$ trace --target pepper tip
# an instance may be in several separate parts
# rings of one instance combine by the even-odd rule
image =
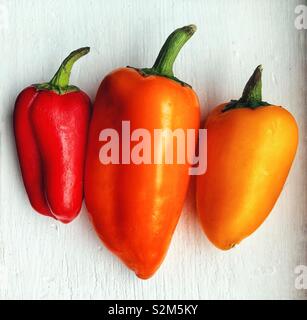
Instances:
[[[77,56],[81,57],[88,54],[90,51],[90,47],[83,47],[81,48],[80,48],[72,52],[71,53],[69,56],[70,57]]]
[[[184,27],[181,29],[185,31],[186,32],[187,32],[188,35],[192,36],[197,30],[197,26],[193,24],[190,24],[190,25]]]
[[[263,70],[263,65],[261,64],[257,66],[256,70],[260,71],[262,74]]]
[[[90,51],[90,47],[84,47],[80,49],[79,50],[85,54],[88,54]]]

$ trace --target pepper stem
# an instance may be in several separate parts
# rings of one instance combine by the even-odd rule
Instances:
[[[259,65],[256,69],[246,85],[246,86],[243,92],[242,98],[240,99],[241,103],[258,103],[262,101],[262,73],[263,69],[262,65]]]
[[[164,76],[169,77],[174,77],[173,66],[176,59],[180,51],[187,42],[193,35],[197,29],[195,25],[189,25],[176,30],[169,36],[161,50],[157,59],[152,69],[156,72]]]
[[[63,89],[65,89],[69,86],[69,82],[72,69],[74,63],[82,57],[89,53],[90,49],[89,47],[84,47],[72,52],[63,62],[55,75],[50,82],[49,85]]]
[[[226,112],[230,110],[244,108],[257,109],[255,108],[266,106],[272,105],[262,100],[262,74],[263,68],[260,64],[256,69],[246,85],[242,97],[238,100],[233,100],[225,106],[222,112]]]
[[[151,68],[138,69],[143,75],[148,76],[160,76],[169,78],[180,83],[180,84],[189,86],[189,85],[181,81],[174,76],[173,67],[175,61],[180,51],[187,42],[193,35],[196,32],[197,28],[195,25],[189,25],[176,30],[169,36],[161,50],[155,63],[153,67]]]

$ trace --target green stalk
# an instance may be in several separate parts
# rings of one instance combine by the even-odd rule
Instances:
[[[78,87],[69,85],[70,78],[72,69],[76,61],[77,61],[82,57],[89,53],[90,49],[89,47],[84,47],[72,52],[63,62],[58,70],[50,82],[42,84],[36,85],[37,90],[51,90],[61,95],[71,92],[79,91]]]
[[[168,38],[163,46],[153,67],[149,68],[142,69],[140,70],[144,75],[148,76],[152,75],[156,75],[172,79],[184,85],[187,85],[181,81],[174,76],[173,67],[176,59],[179,53],[183,47],[193,35],[197,29],[195,25],[190,25],[178,29],[173,32]]]
[[[262,65],[261,65],[256,68],[256,69],[246,85],[241,99],[240,99],[242,103],[258,103],[262,101],[262,75],[263,69]]]
[[[263,68],[260,64],[256,69],[246,85],[242,97],[238,100],[233,100],[224,108],[223,112],[233,109],[244,108],[248,108],[255,109],[262,106],[269,106],[270,104],[266,102],[262,101],[262,76]]]

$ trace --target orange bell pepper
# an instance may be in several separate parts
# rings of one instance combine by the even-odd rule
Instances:
[[[188,26],[177,30],[169,37],[161,51],[153,68],[147,69],[121,68],[108,75],[103,81],[98,92],[94,107],[93,119],[90,126],[89,141],[85,180],[85,194],[86,204],[97,233],[106,246],[142,279],[147,279],[155,273],[164,259],[183,207],[189,183],[189,164],[137,164],[133,163],[127,164],[102,164],[99,158],[100,151],[103,145],[99,138],[102,131],[110,128],[119,133],[120,150],[128,146],[123,146],[121,130],[123,121],[130,121],[131,131],[141,128],[147,129],[154,141],[154,129],[199,129],[200,115],[199,102],[197,96],[190,86],[175,78],[173,72],[173,64],[180,50],[195,32],[195,26]],[[177,148],[174,144],[174,155]]]
[[[219,248],[225,250],[232,248],[254,232],[264,221],[273,208],[283,188],[296,153],[298,142],[298,128],[295,120],[289,112],[281,107],[272,105],[262,101],[262,67],[259,66],[249,81],[240,100],[231,102],[217,107],[210,113],[205,126],[208,131],[208,143],[207,147],[208,159],[208,167],[205,175],[197,177],[197,206],[204,231],[213,244]]]

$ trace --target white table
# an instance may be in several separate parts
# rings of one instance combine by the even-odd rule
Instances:
[[[295,266],[307,263],[307,200],[306,125],[307,121],[306,84],[307,30],[298,31],[294,26],[296,6],[307,1],[287,0],[195,0],[152,1],[96,0],[0,0],[0,138],[0,298],[19,299],[104,299],[136,299],[277,298],[307,298],[307,291],[295,289]],[[300,125],[301,141],[299,152],[283,193],[271,215],[260,230],[234,250],[227,252],[217,251],[202,234],[196,216],[192,185],[182,218],[173,240],[168,256],[158,274],[147,282],[140,281],[101,245],[93,231],[84,208],[79,220],[68,226],[40,217],[31,209],[23,187],[16,157],[12,128],[12,112],[16,95],[29,84],[49,80],[65,56],[74,49],[88,45],[92,48],[91,54],[78,63],[73,71],[72,82],[84,89],[94,98],[101,79],[114,68],[124,66],[149,67],[153,62],[166,36],[176,28],[191,23],[198,24],[198,32],[181,53],[176,65],[176,76],[193,85],[199,95],[202,105],[203,117],[217,104],[240,96],[244,85],[254,69],[261,62],[264,66],[264,98],[272,103],[285,105],[294,115]]]

